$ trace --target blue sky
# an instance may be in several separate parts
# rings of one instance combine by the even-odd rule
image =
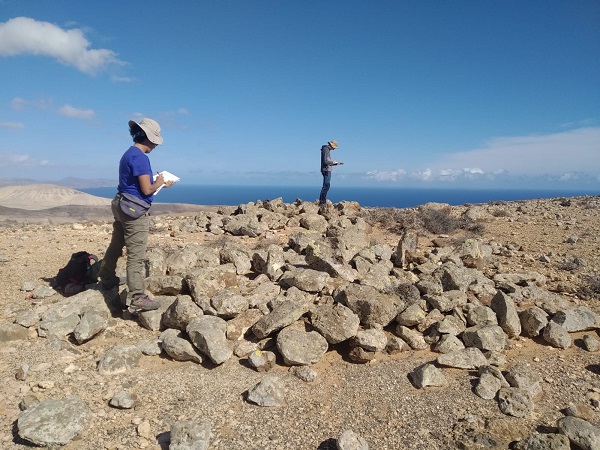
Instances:
[[[291,1],[130,1],[0,0],[0,178],[26,178],[52,182],[67,177],[116,180],[118,159],[130,144],[127,120],[151,117],[162,125],[164,141],[151,155],[153,169],[173,172],[187,183],[298,185],[320,184],[319,149],[327,140],[336,139],[340,146],[332,155],[346,164],[335,169],[332,183],[351,186],[512,187],[594,188],[600,185],[600,2],[596,0],[416,1],[313,0]]]

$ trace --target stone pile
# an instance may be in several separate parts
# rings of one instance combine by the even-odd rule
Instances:
[[[277,357],[301,379],[311,382],[318,375],[310,368],[335,346],[348,349],[347,358],[357,363],[368,363],[380,352],[393,353],[414,350],[432,350],[438,356],[408,374],[416,389],[446,385],[445,367],[477,372],[473,394],[497,403],[503,414],[522,418],[532,413],[535,401],[543,394],[541,376],[524,363],[503,369],[506,353],[517,338],[535,338],[561,350],[574,345],[570,333],[598,329],[600,322],[595,312],[547,289],[545,277],[535,272],[486,274],[477,268],[489,265],[496,255],[513,253],[511,246],[474,238],[455,243],[448,239],[436,239],[437,246],[427,253],[419,253],[416,230],[407,230],[395,246],[372,241],[371,226],[361,217],[359,204],[344,202],[319,209],[315,204],[298,201],[289,205],[278,199],[200,214],[192,218],[174,220],[169,223],[154,218],[153,229],[177,232],[201,232],[224,236],[216,246],[185,245],[178,249],[151,248],[147,255],[147,290],[162,303],[159,310],[139,313],[138,322],[147,329],[162,332],[158,341],[145,347],[118,345],[101,355],[97,368],[101,374],[111,376],[137,366],[142,356],[164,353],[174,360],[219,365],[233,357],[246,359],[251,368],[266,373],[276,364]],[[23,328],[36,326],[39,336],[71,336],[79,344],[89,341],[107,328],[111,314],[127,293],[91,289],[53,304],[40,318],[18,317],[13,324],[2,326],[0,333],[18,339]],[[569,441],[583,448],[600,448],[600,429],[580,417],[566,416],[557,425],[561,435],[535,435],[519,443],[521,450],[540,448],[541,438],[552,442],[553,448],[569,448]],[[277,376],[267,373],[264,379],[248,392],[247,400],[260,406],[275,407],[285,401],[285,391]],[[207,424],[179,423],[172,429],[171,449],[193,448],[182,442],[197,435],[197,448],[208,448]],[[18,423],[21,437],[39,445],[40,441],[31,430],[31,415],[39,420],[45,409],[39,406],[26,409]],[[263,244],[253,248],[227,236],[244,236],[268,242],[275,231],[293,228],[287,245]],[[365,440],[348,430],[338,441],[338,448],[368,448]],[[82,411],[71,427],[63,430],[56,440],[62,442],[76,435],[76,425],[85,423],[86,416]],[[587,350],[597,351],[599,341],[590,335],[584,340]],[[114,399],[115,405],[130,404],[133,399]],[[477,210],[468,210],[464,216],[477,215]],[[425,205],[421,208],[444,207],[437,205]]]

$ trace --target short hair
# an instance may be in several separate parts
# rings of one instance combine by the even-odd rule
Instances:
[[[132,138],[134,143],[141,143],[145,142],[146,139],[147,141],[147,136],[143,129],[138,126],[134,126],[136,127],[130,127],[130,134]]]

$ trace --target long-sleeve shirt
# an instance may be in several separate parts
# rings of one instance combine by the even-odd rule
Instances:
[[[331,172],[333,167],[334,163],[330,156],[330,149],[329,145],[323,145],[321,148],[321,172]]]

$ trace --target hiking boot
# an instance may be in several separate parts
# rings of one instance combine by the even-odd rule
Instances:
[[[136,313],[138,312],[155,310],[160,307],[160,303],[156,300],[151,298],[147,295],[143,295],[133,299],[129,307],[129,311],[132,313]]]

